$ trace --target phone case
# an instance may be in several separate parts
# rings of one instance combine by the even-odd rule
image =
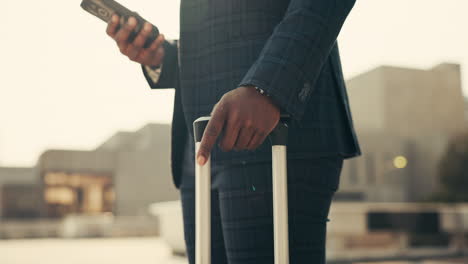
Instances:
[[[102,20],[107,23],[109,22],[113,14],[116,14],[120,16],[120,26],[123,26],[131,16],[136,17],[138,24],[134,31],[130,34],[129,38],[129,42],[133,41],[142,28],[146,20],[137,13],[130,10],[113,0],[82,0],[81,7],[88,12],[94,15]],[[154,40],[158,37],[159,31],[157,27],[153,25],[152,30],[145,43],[144,48],[148,48]]]

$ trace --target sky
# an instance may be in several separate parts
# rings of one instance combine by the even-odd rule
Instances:
[[[114,42],[105,33],[106,24],[80,9],[80,0],[19,1],[15,0],[2,0],[2,15],[0,21],[0,166],[33,166],[42,152],[48,149],[93,149],[119,130],[134,131],[151,122],[170,123],[174,98],[172,89],[155,91],[147,86],[138,64],[130,61],[120,54]],[[340,33],[339,40],[345,77],[349,78],[383,64],[426,69],[442,62],[460,63],[462,67],[463,83],[468,82],[468,36],[465,32],[468,25],[468,0],[358,0]],[[170,39],[178,38],[179,25],[178,0],[120,0],[119,2],[134,10],[157,26]],[[468,87],[464,84],[464,93],[468,96]]]

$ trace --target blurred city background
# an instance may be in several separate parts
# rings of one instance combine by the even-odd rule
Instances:
[[[173,185],[169,167],[170,131],[173,90],[151,91],[145,82],[139,67],[122,56],[113,42],[105,34],[105,24],[80,9],[80,1],[23,2],[4,0],[0,31],[2,37],[0,71],[0,199],[0,263],[11,264],[41,263],[78,263],[82,264],[109,263],[186,263],[179,195]],[[331,210],[327,245],[329,263],[468,263],[468,98],[468,69],[468,38],[463,30],[468,23],[468,2],[461,0],[420,0],[414,1],[362,0],[357,2],[339,37],[343,64],[355,124],[363,152],[363,156],[345,162],[339,190]],[[170,39],[178,39],[178,1],[119,1],[154,23]]]

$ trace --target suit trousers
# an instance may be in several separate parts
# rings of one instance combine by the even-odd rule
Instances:
[[[212,264],[274,264],[272,173],[271,162],[257,163],[246,163],[234,165],[219,165],[212,161],[212,180],[211,199],[212,209],[211,220]],[[332,156],[309,159],[297,160],[288,160],[288,208],[290,260],[290,264],[316,264],[325,263],[326,229],[330,205],[334,194],[338,188],[340,175],[343,163],[343,158],[339,156]],[[193,144],[188,143],[185,150],[184,165],[180,188],[183,212],[184,232],[188,259],[190,264],[195,264],[195,190],[194,153]],[[194,141],[189,137],[189,143]]]

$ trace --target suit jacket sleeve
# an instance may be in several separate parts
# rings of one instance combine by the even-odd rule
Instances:
[[[336,39],[347,16],[354,5],[355,0],[292,0],[281,22],[277,25],[258,58],[238,86],[253,85],[262,89],[274,99],[279,105],[284,110],[297,120],[302,119],[310,93],[310,87],[314,85],[329,54],[336,41]]]
[[[175,88],[177,81],[179,68],[178,63],[178,50],[177,43],[171,43],[166,40],[163,44],[165,50],[165,54],[162,63],[161,72],[155,75],[150,73],[148,67],[142,65],[143,73],[149,85],[152,89],[156,89]]]

